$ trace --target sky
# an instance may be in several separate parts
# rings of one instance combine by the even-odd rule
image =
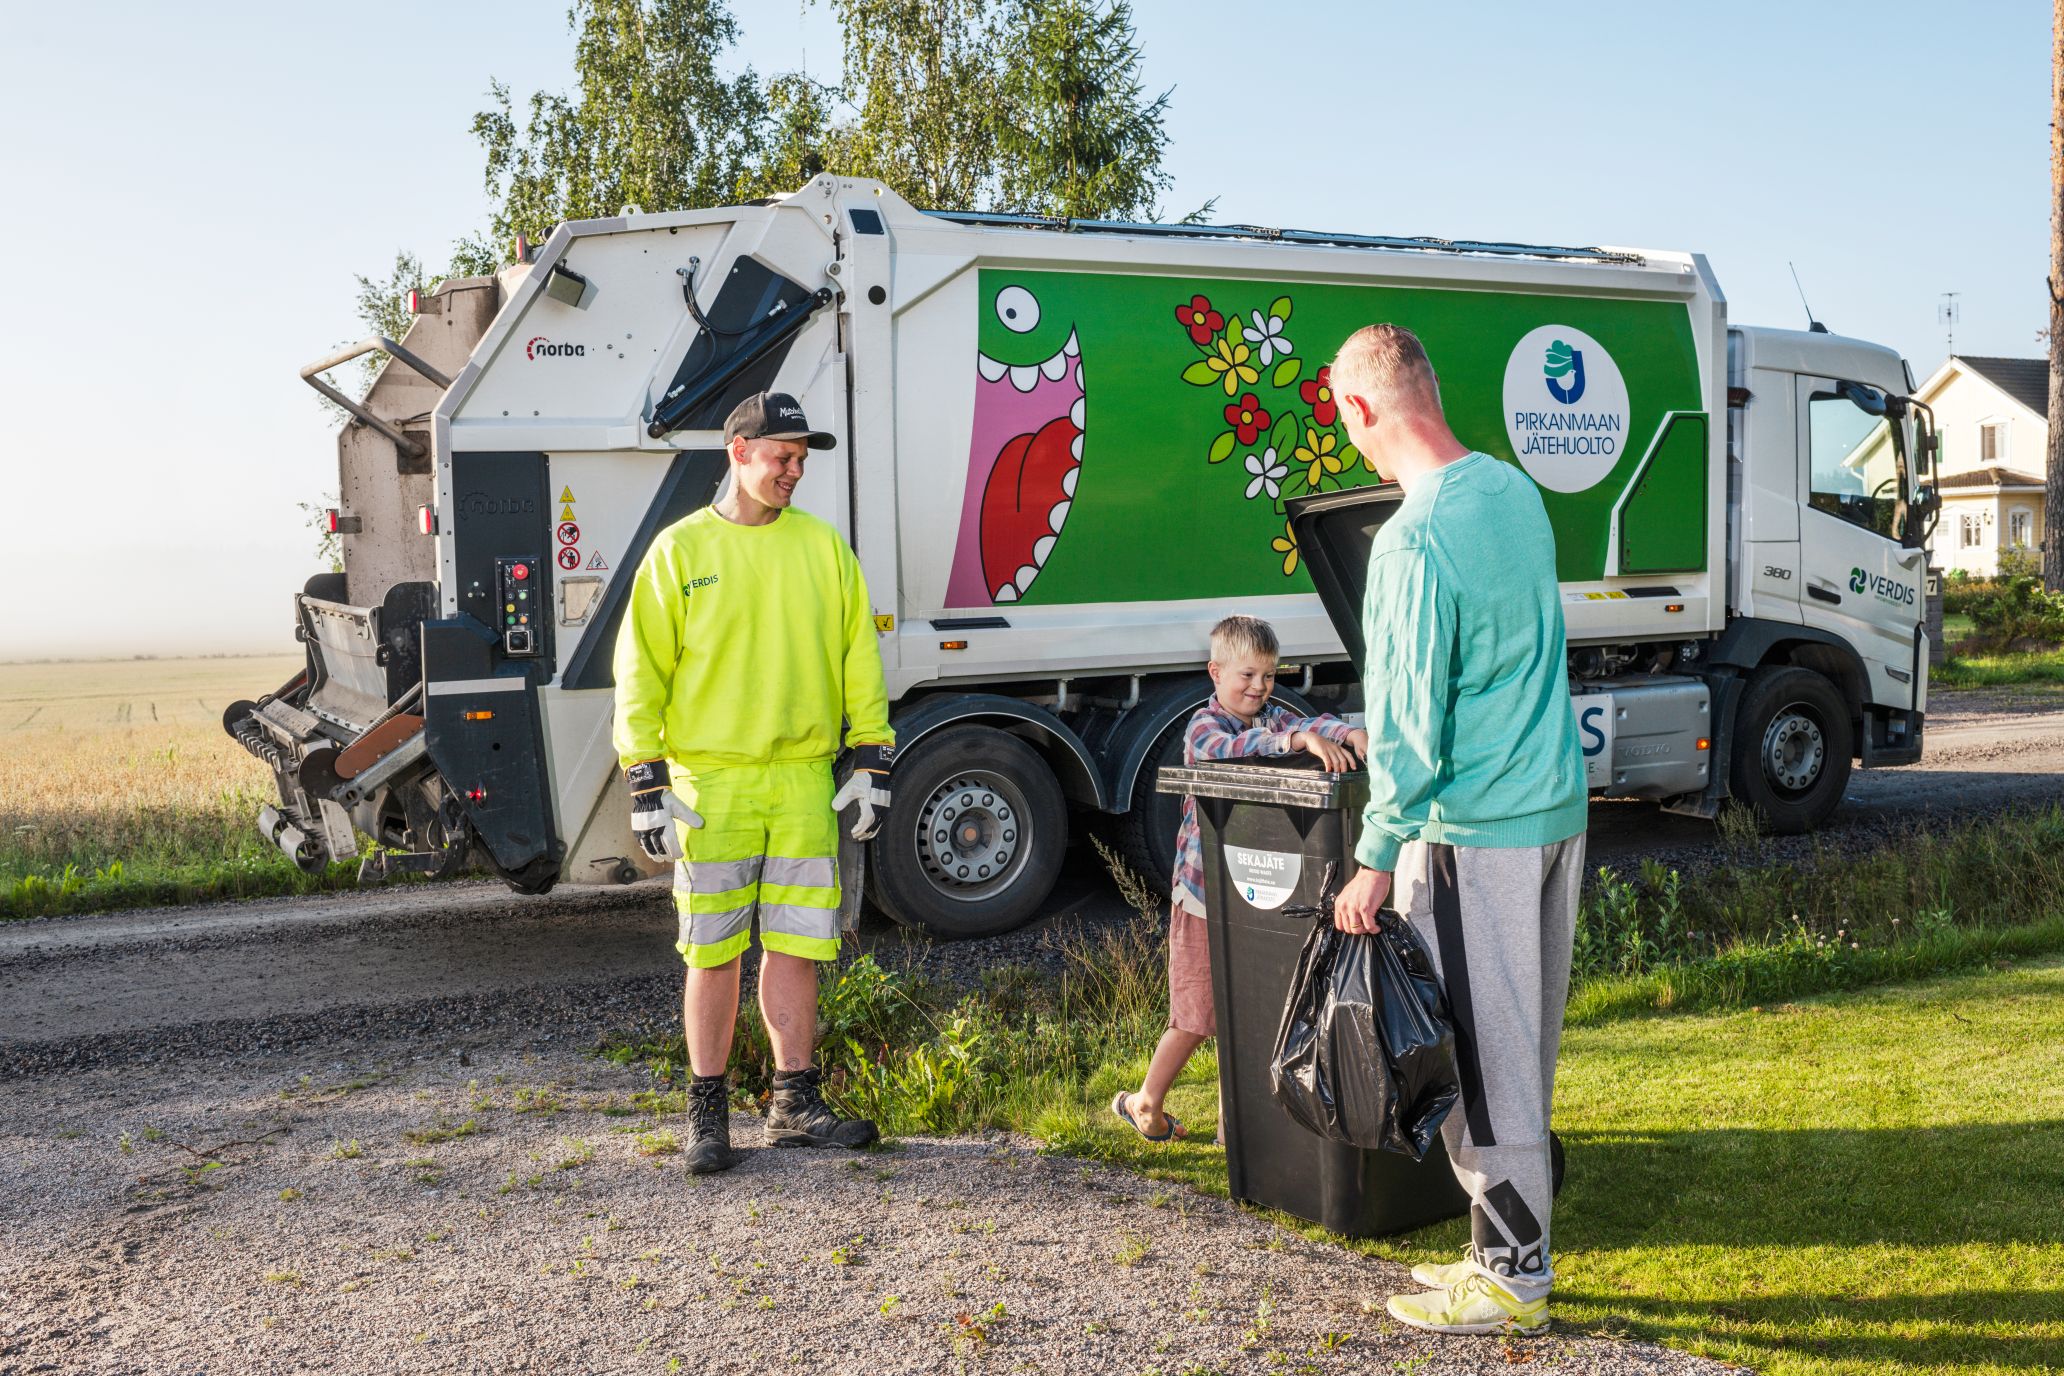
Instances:
[[[440,262],[489,213],[470,121],[496,79],[523,96],[572,84],[566,0],[365,0],[348,7],[221,2],[203,5],[10,6],[0,58],[0,302],[0,479],[15,526],[5,546],[12,587],[0,600],[0,658],[293,652],[291,597],[317,565],[302,510],[335,489],[334,432],[298,367],[359,336],[353,274],[383,275],[400,248]],[[1135,0],[1147,86],[1170,90],[1167,212],[1178,215],[1215,196],[1218,223],[1693,250],[1709,255],[1736,323],[1802,326],[1792,264],[1818,317],[1836,331],[1898,347],[1924,378],[1945,356],[1941,293],[1960,292],[1959,353],[2038,356],[2048,222],[2049,7],[2028,3],[1621,4],[1237,4],[1230,0]],[[836,77],[839,35],[825,3],[732,0],[743,38],[724,66]]]

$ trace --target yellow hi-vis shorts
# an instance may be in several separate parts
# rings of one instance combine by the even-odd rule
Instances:
[[[705,819],[702,829],[676,823],[686,858],[675,866],[674,897],[680,926],[676,948],[692,968],[718,967],[738,958],[750,944],[752,922],[757,915],[764,949],[818,961],[834,961],[838,955],[840,891],[837,872],[837,818],[831,805],[835,788],[831,761],[702,768],[673,767],[675,793]]]

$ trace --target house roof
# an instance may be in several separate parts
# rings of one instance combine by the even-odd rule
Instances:
[[[2026,487],[2040,489],[2044,487],[2043,477],[1998,466],[1986,466],[1942,477],[1936,483],[1937,489]]]
[[[2047,359],[2031,359],[1958,355],[1956,360],[2041,417],[2047,418],[2049,367]]]

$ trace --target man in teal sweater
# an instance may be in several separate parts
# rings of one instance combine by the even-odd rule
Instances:
[[[1519,469],[1461,444],[1444,419],[1436,377],[1416,336],[1394,325],[1372,325],[1349,337],[1328,375],[1354,445],[1406,494],[1373,543],[1363,616],[1370,795],[1355,856],[1362,866],[1335,900],[1335,923],[1346,932],[1373,932],[1387,897],[1427,940],[1452,1006],[1462,1095],[1442,1129],[1449,1157],[1472,1202],[1472,1245],[1461,1261],[1413,1269],[1427,1293],[1391,1296],[1388,1311],[1403,1323],[1440,1333],[1545,1332],[1552,1275],[1550,1112],[1587,826],[1586,784],[1567,685],[1565,636],[1552,531],[1537,489]]]

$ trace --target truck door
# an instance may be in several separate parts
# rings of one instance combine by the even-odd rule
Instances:
[[[1796,379],[1799,435],[1802,609],[1805,622],[1837,634],[1863,657],[1868,675],[1867,696],[1872,703],[1900,707],[1914,706],[1915,632],[1922,614],[1923,549],[1901,547],[1898,524],[1907,509],[1908,472],[1883,390],[1848,380],[1804,377]]]

